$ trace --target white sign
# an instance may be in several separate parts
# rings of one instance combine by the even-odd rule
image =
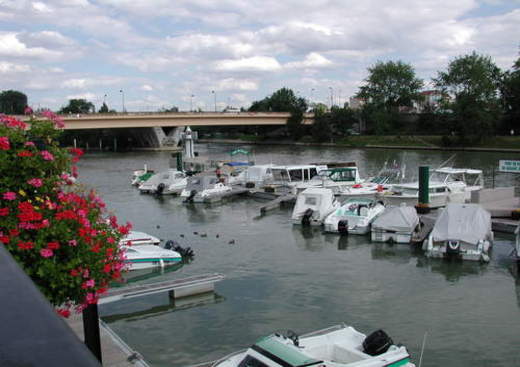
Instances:
[[[508,160],[500,160],[499,163],[499,171],[501,172],[520,173],[520,161]]]

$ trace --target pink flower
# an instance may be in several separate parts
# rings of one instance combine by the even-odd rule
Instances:
[[[26,115],[30,115],[33,114],[33,111],[31,107],[30,106],[26,106],[24,110],[24,114]]]
[[[43,158],[43,159],[48,161],[52,161],[54,160],[54,156],[48,151],[46,150],[44,150],[40,152],[40,154]]]
[[[35,146],[35,145],[32,141],[28,141],[24,143],[24,146]]]
[[[3,136],[1,137],[0,138],[0,149],[3,150],[9,150],[10,148],[10,143],[8,137],[4,136]]]
[[[53,251],[49,249],[41,249],[40,251],[40,255],[45,258],[48,258],[53,256]]]
[[[73,239],[74,240],[69,240],[68,242],[69,246],[73,247],[77,246],[77,241]]]
[[[41,187],[43,184],[43,180],[38,178],[34,178],[32,179],[27,181],[27,183],[35,187]]]
[[[61,117],[60,117],[56,114],[53,112],[49,110],[44,110],[43,112],[42,110],[42,115],[47,118],[54,122],[55,126],[58,128],[62,128],[65,126]]]
[[[11,201],[16,199],[16,193],[12,192],[5,192],[3,195],[3,199],[5,200],[9,200]]]

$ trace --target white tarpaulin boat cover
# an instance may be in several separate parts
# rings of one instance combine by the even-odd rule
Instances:
[[[479,240],[489,239],[491,232],[491,217],[490,213],[477,204],[462,204],[450,203],[440,213],[436,221],[431,234],[434,241],[445,241],[447,240],[462,241],[473,244],[477,244]]]
[[[408,206],[401,206],[397,207],[387,207],[383,213],[372,223],[372,229],[400,232],[412,232],[419,223],[419,218],[414,207]]]

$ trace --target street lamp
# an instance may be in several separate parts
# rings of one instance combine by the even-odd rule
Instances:
[[[106,104],[106,100],[107,94],[104,94],[103,99],[103,104]]]
[[[331,87],[329,87],[330,93],[330,100],[331,102],[330,105],[331,110],[333,106],[333,88]]]
[[[313,101],[313,94],[315,90],[315,88],[311,88],[310,95],[310,101],[311,105]]]
[[[217,112],[216,96],[216,93],[213,89],[211,92],[214,96],[214,111]]]
[[[124,113],[126,112],[125,107],[124,96],[124,92],[121,88],[120,91],[120,92],[122,96],[122,112]]]
[[[193,112],[193,99],[195,96],[196,95],[192,94],[190,96],[190,112]]]

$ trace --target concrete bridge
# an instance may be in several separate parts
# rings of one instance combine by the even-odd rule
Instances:
[[[291,113],[269,112],[211,113],[207,112],[152,113],[137,113],[97,114],[70,114],[61,116],[65,125],[64,130],[107,129],[136,129],[136,138],[148,146],[157,148],[171,146],[177,146],[182,132],[185,126],[195,127],[200,126],[236,126],[255,125],[259,126],[266,125],[285,125]],[[313,114],[305,114],[303,124],[313,124]],[[25,116],[21,119],[28,120]]]

